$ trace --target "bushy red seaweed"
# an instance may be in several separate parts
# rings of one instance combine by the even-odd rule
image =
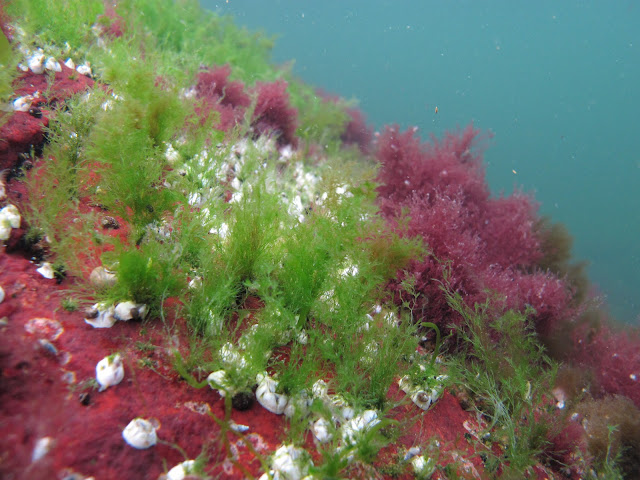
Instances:
[[[632,400],[636,407],[640,408],[640,333],[636,330],[631,332],[628,326],[624,331],[614,331],[610,325],[600,325],[597,330],[576,329],[574,333],[574,341],[575,349],[571,359],[574,364],[593,370],[596,384],[592,386],[592,392],[599,396],[610,394],[622,395]]]
[[[277,138],[278,145],[296,145],[296,141],[295,132],[298,124],[297,115],[297,110],[290,105],[287,89],[287,83],[283,80],[278,80],[270,83],[264,82],[258,82],[255,87],[255,91],[257,95],[256,105],[251,123],[257,135],[270,134],[274,134]]]
[[[369,153],[371,148],[373,136],[373,129],[367,125],[366,118],[360,109],[356,108],[348,108],[346,111],[350,118],[341,137],[341,140],[346,144],[357,145],[362,153]]]
[[[229,64],[219,67],[214,67],[203,71],[198,74],[195,90],[197,96],[202,102],[197,112],[206,119],[212,111],[217,112],[219,116],[214,126],[224,131],[228,131],[241,121],[250,102],[250,97],[245,91],[245,85],[239,81],[229,81],[231,70]]]
[[[463,295],[468,305],[485,302],[489,295],[500,298],[505,309],[522,309],[531,305],[536,311],[534,320],[539,333],[547,334],[558,324],[570,316],[571,289],[564,281],[553,274],[539,270],[536,263],[544,256],[534,228],[537,220],[537,205],[531,197],[518,191],[508,197],[491,198],[484,176],[479,131],[470,126],[460,132],[446,134],[444,139],[424,143],[417,137],[415,128],[401,133],[397,127],[387,127],[378,140],[376,155],[381,164],[378,180],[382,183],[378,189],[381,212],[391,221],[405,212],[409,217],[407,235],[423,237],[432,254],[422,261],[416,261],[389,286],[397,301],[408,301],[409,295],[402,283],[407,275],[415,278],[415,291],[421,294],[416,307],[423,317],[443,327],[459,322],[459,317],[449,307],[441,289],[444,284]]]

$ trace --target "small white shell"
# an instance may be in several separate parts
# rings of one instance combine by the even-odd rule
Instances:
[[[246,366],[246,361],[244,358],[230,342],[227,342],[220,348],[219,353],[221,359],[225,367],[229,367],[236,366],[242,367]]]
[[[223,370],[220,370],[213,372],[208,376],[207,380],[209,384],[212,389],[217,389],[220,396],[224,398],[228,389],[228,384],[226,376],[226,372]]]
[[[5,295],[4,289],[0,286],[0,303],[2,303],[4,301]]]
[[[301,330],[297,335],[296,337],[298,342],[303,345],[306,345],[308,342],[308,338],[309,338],[307,333],[305,330]]]
[[[312,429],[314,436],[319,443],[325,443],[331,440],[333,436],[330,432],[331,423],[324,418],[320,418],[315,422],[313,424]]]
[[[407,461],[420,454],[421,449],[418,447],[414,446],[409,449],[402,460]]]
[[[146,449],[156,444],[157,440],[156,428],[154,426],[150,421],[140,418],[136,418],[131,421],[123,431],[122,435],[127,444],[137,449]]]
[[[12,204],[7,204],[4,208],[0,209],[0,223],[7,222],[11,228],[19,228],[21,220],[21,217],[19,211],[16,206]]]
[[[112,286],[116,283],[117,279],[116,275],[102,266],[98,266],[92,270],[89,279],[90,283],[94,286],[98,288],[103,288]]]
[[[194,473],[195,460],[187,460],[172,468],[165,477],[165,480],[182,480],[188,475]]]
[[[411,400],[420,408],[427,411],[433,402],[431,395],[425,391],[420,389],[416,389],[411,395]]]
[[[256,393],[256,398],[263,407],[269,411],[276,414],[283,414],[288,402],[288,397],[285,395],[276,393],[276,389],[278,385],[278,382],[267,375],[258,374],[257,379],[259,384]]]
[[[309,407],[312,403],[312,399],[310,399],[305,391],[304,391],[295,397],[290,399],[284,410],[284,415],[288,418],[292,418],[296,413],[301,417],[307,416],[309,412]]]
[[[45,54],[36,53],[27,59],[27,63],[32,72],[36,74],[40,74],[44,73],[45,67],[44,68],[45,58]]]
[[[169,143],[165,152],[165,157],[167,161],[170,165],[173,165],[181,159],[180,153],[175,149],[171,143]]]
[[[19,97],[13,101],[12,105],[14,111],[28,112],[34,99],[34,97],[30,95]]]
[[[46,61],[44,66],[46,70],[52,71],[55,72],[61,72],[62,70],[59,62],[56,61],[54,57],[49,57]]]
[[[124,373],[123,362],[119,353],[111,356],[106,357],[99,361],[96,367],[96,378],[101,387],[100,388],[100,392],[111,386],[119,384],[124,379]]]
[[[415,473],[421,476],[421,478],[427,478],[431,476],[435,470],[435,463],[433,459],[429,457],[425,460],[424,455],[414,456],[411,460],[412,465]]]
[[[146,305],[142,304],[137,304],[131,301],[120,302],[120,303],[116,305],[114,312],[114,316],[117,320],[124,321],[128,321],[132,319],[142,319],[146,314]]]
[[[365,431],[371,428],[380,422],[377,416],[377,412],[374,410],[366,410],[342,426],[342,436],[344,441],[349,444],[354,444],[356,443],[360,433]]]
[[[314,397],[317,398],[322,398],[327,396],[328,394],[328,387],[325,381],[321,379],[315,382],[312,387],[312,392]]]
[[[44,277],[48,279],[52,279],[55,277],[55,273],[52,266],[49,262],[44,262],[36,271],[42,275]]]
[[[78,66],[76,69],[77,72],[82,75],[91,76],[92,72],[91,68],[88,64],[85,64]]]
[[[248,425],[238,424],[232,420],[231,420],[229,424],[229,428],[234,432],[243,433],[249,430],[250,428]]]
[[[290,480],[300,480],[308,472],[308,465],[302,464],[304,450],[291,445],[284,445],[277,449],[272,460],[272,468],[279,476],[279,478]]]
[[[64,63],[67,67],[74,70],[76,67],[74,62],[71,58],[67,58],[67,59]]]
[[[86,323],[96,328],[111,328],[115,324],[116,320],[114,313],[114,307],[112,306],[107,307],[104,303],[97,303],[91,308],[97,311],[97,315],[95,317],[90,319],[86,318],[84,319]]]
[[[54,442],[51,437],[42,437],[37,440],[34,447],[32,454],[32,462],[36,462],[42,458],[50,451],[53,446]]]

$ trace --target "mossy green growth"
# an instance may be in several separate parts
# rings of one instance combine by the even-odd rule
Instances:
[[[103,263],[116,272],[117,282],[105,292],[100,293],[113,303],[128,300],[147,305],[148,311],[147,315],[152,318],[159,314],[163,301],[180,293],[185,286],[185,277],[176,267],[180,265],[174,248],[170,242],[164,243],[156,239],[151,239],[144,242],[137,248],[128,248],[116,242],[116,251],[103,254]]]
[[[245,29],[237,27],[230,18],[217,15],[212,12],[203,10],[197,0],[182,0],[178,2],[170,0],[136,0],[119,4],[118,13],[123,16],[127,29],[136,41],[145,44],[145,51],[155,51],[158,55],[158,72],[191,82],[201,65],[208,66],[230,64],[234,66],[232,76],[247,83],[275,78],[278,72],[269,62],[269,53],[273,45],[273,40],[262,33],[250,33]]]
[[[84,49],[88,44],[92,44],[95,37],[92,27],[98,20],[98,16],[104,13],[104,3],[99,0],[66,0],[62,2],[54,2],[47,0],[23,0],[14,2],[8,2],[5,8],[7,13],[11,17],[20,19],[20,25],[30,37],[37,36],[42,44],[54,44],[60,47],[67,45],[74,50]]]
[[[184,197],[171,189],[163,188],[166,144],[184,124],[187,109],[172,92],[155,86],[151,71],[137,71],[128,75],[129,89],[124,94],[127,100],[112,99],[100,121],[93,130],[87,146],[88,153],[96,163],[95,168],[99,177],[93,200],[132,222],[136,238],[134,242],[138,241],[144,227],[151,222],[160,222],[167,211],[172,211],[177,202],[184,201]]]
[[[88,196],[91,183],[90,159],[86,153],[86,143],[99,119],[100,105],[105,97],[101,90],[96,90],[77,95],[68,100],[64,110],[60,109],[46,131],[49,141],[43,153],[43,158],[29,174],[25,182],[29,198],[29,204],[22,212],[30,227],[30,234],[36,241],[45,241],[58,264],[63,265],[68,274],[82,276],[86,267],[86,261],[91,258],[90,244],[102,242],[101,235],[94,230],[95,215],[80,213],[79,206],[81,198]]]
[[[549,412],[543,413],[543,396],[553,388],[557,366],[545,354],[529,321],[532,311],[519,312],[511,310],[495,316],[491,313],[489,301],[472,309],[466,306],[460,294],[445,291],[450,305],[464,318],[464,325],[456,330],[469,347],[451,360],[450,365],[454,382],[458,382],[469,390],[476,401],[475,407],[489,422],[487,428],[491,438],[497,438],[504,456],[498,462],[508,459],[503,469],[508,478],[519,478],[538,461],[538,457],[548,445],[547,435],[551,428]]]
[[[0,101],[3,102],[7,101],[13,92],[13,86],[12,84],[18,73],[17,65],[20,59],[14,49],[13,49],[4,33],[0,30]],[[0,127],[4,124],[11,112],[0,111]]]

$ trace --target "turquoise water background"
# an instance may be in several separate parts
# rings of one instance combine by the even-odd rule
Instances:
[[[294,73],[305,81],[346,98],[355,98],[374,127],[392,123],[418,127],[423,138],[472,123],[494,135],[485,154],[488,181],[494,193],[511,193],[516,186],[534,194],[540,205],[540,212],[566,224],[574,237],[574,257],[588,261],[590,278],[606,298],[614,317],[628,323],[640,324],[640,20],[639,0],[592,1],[545,1],[326,0],[203,0],[202,5],[219,13],[233,15],[237,24],[278,36],[272,58],[277,64],[295,59]]]

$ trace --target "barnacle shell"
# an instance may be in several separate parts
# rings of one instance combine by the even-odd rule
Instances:
[[[279,478],[290,480],[298,480],[307,474],[309,464],[303,463],[304,450],[291,445],[284,445],[277,449],[272,460],[272,468],[275,472],[280,474]]]
[[[19,97],[14,100],[12,104],[14,111],[28,112],[34,99],[34,97],[30,95]]]
[[[220,396],[224,398],[228,389],[228,384],[225,370],[220,370],[213,372],[208,376],[207,380],[209,384],[212,389],[217,389]]]
[[[102,266],[98,266],[92,270],[89,279],[90,283],[96,287],[101,288],[113,286],[116,282],[117,278],[114,273],[106,269]]]
[[[36,74],[40,74],[44,73],[45,67],[44,68],[45,60],[45,55],[40,53],[35,53],[27,59],[27,63],[32,72]]]
[[[419,407],[424,410],[428,410],[433,402],[432,398],[430,394],[423,390],[415,390],[411,396],[412,401]]]
[[[44,262],[36,271],[42,275],[44,277],[48,279],[52,279],[55,277],[55,273],[52,266],[49,262]]]
[[[100,388],[100,392],[111,386],[119,384],[124,379],[124,373],[123,362],[120,353],[103,358],[96,366],[96,378],[101,387]]]
[[[331,440],[333,436],[330,431],[331,423],[327,420],[323,418],[319,418],[316,422],[313,423],[312,429],[314,436],[319,443],[325,443]]]
[[[349,444],[356,444],[359,434],[371,428],[380,422],[380,421],[375,410],[366,410],[342,426],[342,436],[344,441]]]
[[[276,389],[278,385],[278,382],[265,374],[257,374],[257,380],[259,384],[256,393],[256,397],[259,403],[266,409],[275,414],[283,414],[288,402],[288,397],[285,395],[276,393]]]
[[[88,64],[85,64],[78,66],[76,69],[77,72],[82,75],[91,76],[92,72],[91,68]]]
[[[21,220],[20,214],[16,206],[11,204],[8,204],[0,210],[0,224],[5,223],[5,222],[12,228],[19,228]]]
[[[165,477],[165,480],[182,480],[188,475],[192,474],[194,471],[195,460],[187,460],[175,466],[169,471]]]
[[[56,61],[54,57],[49,57],[46,61],[44,67],[47,71],[48,70],[55,72],[61,72],[62,70],[59,62]]]
[[[131,421],[123,431],[122,435],[127,444],[137,449],[146,449],[156,444],[157,440],[156,428],[152,422],[141,418],[136,418]]]
[[[114,316],[117,320],[124,321],[128,321],[132,319],[143,319],[146,314],[147,310],[146,305],[142,304],[137,304],[131,301],[120,302],[120,303],[116,305],[114,312]]]
[[[93,305],[88,313],[88,318],[84,319],[86,323],[96,328],[109,328],[113,326],[117,320],[114,315],[114,307],[112,306],[107,307],[104,303],[98,303]]]

